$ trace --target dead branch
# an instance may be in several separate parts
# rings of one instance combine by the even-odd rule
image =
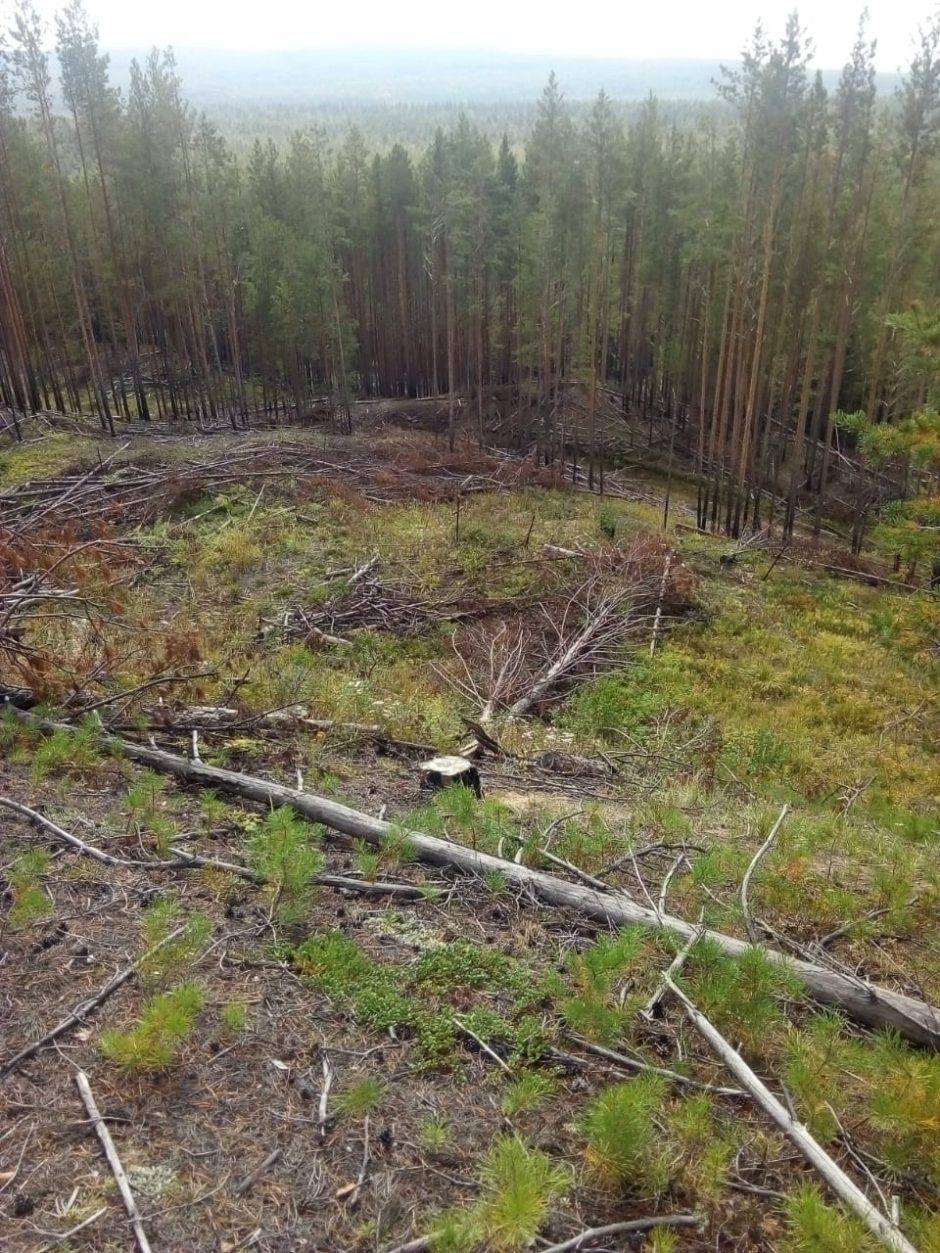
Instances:
[[[78,838],[38,812],[8,798],[0,796],[0,805],[12,811],[74,850],[104,864],[149,872],[175,870],[189,868],[210,868],[236,875],[255,883],[264,883],[263,877],[247,866],[177,849],[173,859],[154,861],[117,857]],[[367,895],[383,895],[409,899],[418,899],[424,896],[424,889],[413,885],[356,879],[346,876],[323,874],[315,876],[313,882],[317,885]]]
[[[419,859],[479,877],[497,869],[506,878],[548,902],[571,907],[586,916],[617,926],[639,923],[655,928],[665,928],[687,939],[697,931],[695,925],[641,905],[619,892],[601,893],[542,872],[419,832],[410,832],[409,842]],[[200,764],[162,750],[149,748],[100,732],[101,747],[198,786],[210,787],[266,805],[288,805],[307,818],[331,829],[380,846],[395,828],[390,822],[381,821],[326,798],[304,793],[249,775]],[[767,959],[786,965],[802,980],[810,997],[822,1004],[833,1005],[859,1021],[875,1027],[894,1027],[902,1036],[935,1049],[940,1047],[940,1010],[927,1003],[883,987],[853,979],[805,960],[790,958],[777,950],[760,946]],[[711,930],[705,934],[725,953],[736,957],[753,947],[746,941]],[[40,718],[28,712],[12,710],[13,718],[45,731],[62,730],[63,724]]]
[[[388,1253],[424,1253],[432,1247],[436,1237],[432,1236],[426,1236],[413,1239],[388,1251]]]
[[[818,1171],[835,1194],[860,1217],[869,1229],[889,1248],[898,1253],[917,1253],[914,1248],[893,1223],[872,1204],[861,1190],[816,1141],[806,1127],[795,1119],[744,1061],[737,1052],[667,975],[666,980],[670,992],[681,1002],[694,1026],[753,1098],[814,1168]]]
[[[647,580],[613,583],[606,572],[594,573],[564,601],[554,599],[540,606],[538,624],[501,623],[494,633],[482,627],[466,632],[460,648],[454,640],[452,644],[463,674],[459,677],[437,670],[451,686],[480,705],[479,723],[486,725],[503,709],[509,718],[520,718],[583,674],[592,674],[614,662],[619,645],[646,622],[651,598]]]
[[[512,1071],[505,1061],[478,1035],[464,1023],[462,1019],[455,1014],[451,1020],[457,1028],[469,1038],[473,1040],[481,1050],[493,1060],[506,1074],[511,1075]]]
[[[656,608],[651,637],[649,654],[651,658],[655,653],[661,626],[663,605],[672,558],[671,552],[667,558],[663,571],[659,595]]]
[[[742,910],[745,926],[748,936],[754,944],[759,942],[759,936],[750,913],[747,894],[750,881],[756,869],[773,844],[782,825],[790,810],[789,804],[784,804],[768,836],[753,858],[744,875],[741,886],[740,895]]]
[[[100,1208],[71,1228],[67,1232],[58,1233],[34,1227],[36,1234],[51,1239],[57,1245],[64,1244],[80,1232],[93,1224],[107,1212],[107,1205]]]
[[[705,924],[700,924],[697,930],[680,950],[668,967],[646,1005],[641,1011],[642,1016],[649,1020],[653,1020],[656,1015],[656,1010],[667,990],[667,981],[675,978],[680,972],[693,949],[706,932]]]
[[[542,1253],[572,1253],[585,1248],[587,1244],[608,1236],[643,1232],[661,1227],[702,1227],[706,1221],[703,1216],[695,1214],[674,1214],[655,1216],[610,1224],[585,1230],[571,1239],[543,1248]]]
[[[277,1147],[266,1156],[261,1163],[250,1172],[232,1188],[232,1194],[238,1198],[248,1192],[262,1175],[283,1156],[281,1148]]]
[[[716,1095],[735,1097],[743,1095],[740,1089],[722,1087],[694,1079],[672,1070],[653,1065],[612,1050],[588,1040],[574,1033],[569,1033],[569,1038],[588,1051],[620,1068],[635,1072],[645,1072],[655,1074],[667,1079],[671,1083],[711,1092]],[[552,1049],[549,1055],[556,1060],[582,1068],[587,1064],[580,1058],[557,1049]]]
[[[661,885],[657,908],[660,914],[665,914],[668,890],[673,877],[688,860],[684,850],[674,860],[666,874]],[[639,874],[635,857],[633,858],[635,873]]]
[[[637,589],[617,589],[609,591],[600,587],[595,579],[590,579],[575,595],[565,608],[560,625],[557,629],[558,649],[554,657],[534,680],[528,690],[512,703],[507,710],[509,718],[520,718],[538,704],[559,684],[581,668],[600,664],[602,660],[609,660],[611,651],[639,626]],[[582,626],[572,629],[572,620],[583,615]]]
[[[546,847],[539,847],[539,854],[551,863],[567,870],[577,878],[591,887],[602,892],[607,892],[611,890],[610,885],[586,872],[579,867],[567,860],[554,855]]]
[[[334,1068],[325,1052],[321,1058],[322,1064],[323,1084],[318,1105],[318,1127],[321,1138],[325,1136],[329,1121],[328,1108],[329,1093],[331,1089],[335,1074]]]
[[[72,716],[78,717],[130,698],[143,692],[157,687],[183,684],[204,678],[218,677],[215,668],[181,675],[173,674],[165,674],[159,675],[133,687],[99,699],[73,709]]]
[[[891,913],[893,906],[886,906],[871,911],[859,917],[848,921],[811,944],[809,948],[822,951],[829,945],[846,935],[857,926]],[[907,902],[906,908],[911,908],[916,902],[916,897]]]
[[[86,1075],[82,1071],[78,1071],[75,1076],[76,1084],[92,1124],[104,1150],[133,1228],[140,1253],[151,1253],[151,1247],[143,1228],[139,1211],[118,1153],[107,1126],[102,1117],[96,1103]]]

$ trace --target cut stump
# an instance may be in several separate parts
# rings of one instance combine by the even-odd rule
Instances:
[[[455,754],[436,757],[420,764],[421,783],[422,787],[434,790],[439,790],[452,784],[458,783],[470,789],[478,797],[482,797],[482,787],[478,769],[469,759]]]

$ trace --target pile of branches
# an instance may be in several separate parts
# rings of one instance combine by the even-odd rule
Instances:
[[[114,465],[126,444],[88,470],[20,484],[0,492],[0,516],[21,535],[50,523],[79,525],[86,534],[95,522],[106,521],[132,525],[147,524],[188,503],[239,484],[258,486],[270,481],[298,479],[299,497],[351,492],[359,498],[381,502],[403,498],[441,499],[512,488],[539,475],[532,464],[517,458],[495,458],[472,449],[450,452],[408,444],[387,455],[352,455],[345,449],[341,463],[326,459],[301,442],[245,443],[220,455],[170,463],[148,458],[146,462]]]
[[[350,634],[364,630],[389,632],[403,636],[414,636],[423,633],[435,622],[441,620],[434,602],[414,599],[413,594],[404,589],[385,584],[378,578],[347,589],[324,604],[305,608],[296,605],[287,611],[283,625],[283,636],[288,639],[298,639],[312,645],[319,641],[348,643]]]
[[[627,639],[648,636],[654,642],[664,620],[681,615],[691,606],[695,578],[664,541],[644,535],[630,549],[611,549],[596,555],[589,563],[589,572],[572,590],[549,597],[529,613],[499,622],[497,626],[471,626],[455,634],[453,645],[457,665],[453,671],[437,670],[441,677],[476,706],[483,725],[502,713],[514,719],[539,711],[566,694],[573,686],[617,665]]]
[[[119,522],[126,525],[145,524],[165,515],[173,508],[241,482],[292,475],[317,461],[302,445],[302,457],[285,459],[293,449],[267,445],[264,449],[249,448],[212,459],[200,459],[177,464],[152,463],[112,465],[123,448],[85,472],[16,485],[0,493],[0,513],[18,535],[26,534],[51,523],[72,525],[87,533],[97,522]]]
[[[326,601],[308,607],[294,606],[289,608],[278,625],[281,638],[299,640],[312,646],[322,643],[337,645],[350,644],[350,636],[360,631],[388,632],[407,637],[417,636],[442,622],[471,617],[487,610],[482,598],[466,595],[429,599],[406,587],[388,583],[376,571],[378,556],[352,571],[338,571],[333,577],[345,577],[341,589]]]

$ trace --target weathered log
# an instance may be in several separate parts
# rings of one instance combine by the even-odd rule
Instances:
[[[918,1253],[895,1223],[876,1208],[857,1185],[814,1138],[808,1129],[793,1116],[759,1078],[732,1046],[666,974],[664,981],[672,995],[681,1002],[695,1027],[745,1089],[796,1147],[803,1156],[821,1175],[830,1188],[893,1253]]]
[[[479,876],[493,870],[549,903],[571,908],[592,919],[616,926],[639,924],[670,931],[687,939],[696,934],[698,926],[639,904],[623,892],[594,890],[508,860],[475,851],[455,843],[419,832],[408,832],[411,845],[420,860]],[[380,846],[399,827],[324,798],[241,773],[193,762],[174,754],[110,736],[102,730],[99,741],[106,750],[198,786],[212,788],[265,805],[287,805],[306,818],[339,832]],[[909,1040],[934,1049],[940,1048],[940,1009],[921,1000],[790,957],[774,949],[758,946],[767,958],[787,967],[802,980],[810,997],[821,1004],[833,1006],[858,1021],[877,1028],[891,1027]],[[755,946],[741,939],[710,930],[704,934],[727,955],[739,956]],[[13,716],[27,725],[54,732],[68,726],[13,709]]]

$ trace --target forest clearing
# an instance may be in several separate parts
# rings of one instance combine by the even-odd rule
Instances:
[[[849,1250],[940,1247],[937,878],[938,597],[894,583],[890,564],[852,557],[844,539],[736,542],[697,531],[695,490],[674,481],[665,529],[663,478],[611,471],[603,498],[556,467],[377,420],[357,436],[282,429],[239,436],[132,435],[116,447],[38,432],[4,454],[4,562],[33,573],[3,590],[3,916],[0,1180],[4,1248],[130,1248],[135,1236],[75,1080],[81,1073],[117,1149],[144,1238],[153,1249],[545,1249],[578,1248]],[[693,1023],[696,1011],[733,1047],[883,1220],[882,1239],[846,1207]],[[441,753],[472,757],[483,787],[424,788],[420,766]]]
[[[569,100],[553,69],[538,101],[521,103],[520,58],[441,57],[424,84],[502,73],[512,95],[413,101],[389,64],[364,103],[345,79],[383,61],[382,48],[329,65],[335,96],[320,100],[302,54],[227,61],[267,69],[213,117],[192,110],[171,48],[124,56],[122,81],[80,0],[47,21],[32,0],[17,0],[0,41],[0,1250],[315,1253],[940,1253],[940,104],[940,9],[918,29],[901,70],[885,65],[864,11],[833,72],[793,13],[776,39],[758,24],[739,59],[716,65],[714,99],[658,101],[646,92]],[[709,63],[678,60],[660,81],[703,82]],[[613,72],[614,37],[578,73]],[[218,5],[216,26],[235,29],[245,6]],[[373,15],[406,25],[407,0]]]

